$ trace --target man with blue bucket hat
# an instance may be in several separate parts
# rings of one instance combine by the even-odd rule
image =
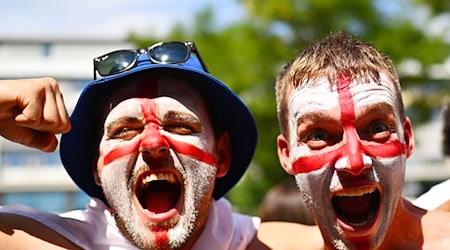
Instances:
[[[141,249],[270,249],[288,246],[304,246],[311,235],[320,236],[316,228],[276,222],[259,225],[259,218],[234,213],[229,202],[223,197],[240,179],[246,170],[253,156],[257,140],[257,132],[254,119],[247,107],[236,94],[208,72],[193,42],[160,42],[146,49],[114,51],[94,59],[94,80],[85,87],[71,116],[72,130],[61,137],[60,153],[63,164],[73,181],[92,198],[85,210],[77,210],[58,215],[45,212],[21,205],[7,205],[0,208],[0,239],[5,247],[26,248]],[[59,111],[64,128],[55,129],[55,133],[65,133],[70,127],[64,120],[64,112]],[[59,110],[65,109],[57,90],[52,91],[59,101]],[[56,147],[54,139],[46,148],[37,147],[49,152]],[[50,131],[49,126],[36,129]],[[316,246],[317,239],[310,246]]]
[[[128,249],[244,249],[254,239],[259,222],[257,218],[233,213],[230,204],[223,197],[239,180],[246,170],[253,156],[257,140],[257,132],[254,119],[247,107],[234,93],[219,80],[209,74],[193,42],[161,42],[145,49],[115,51],[94,59],[94,77],[102,76],[85,87],[71,116],[72,130],[61,137],[60,153],[63,164],[73,181],[92,198],[85,210],[69,212],[60,216],[54,216],[29,208],[23,209],[5,206],[1,210],[13,212],[15,208],[24,216],[28,214],[36,220],[61,234],[77,246],[86,249],[109,249],[113,247]],[[65,228],[63,234],[59,227]]]

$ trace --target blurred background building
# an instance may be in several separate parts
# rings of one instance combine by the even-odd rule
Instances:
[[[93,78],[93,71],[92,58],[114,50],[133,47],[129,44],[121,40],[104,40],[58,39],[53,38],[43,39],[14,37],[0,39],[0,79],[12,79],[50,76],[56,78],[60,84],[69,113],[71,113],[82,88]],[[88,198],[72,181],[62,166],[59,155],[59,150],[53,153],[44,153],[0,138],[0,204],[20,203],[50,211],[58,212],[76,208],[83,208]]]

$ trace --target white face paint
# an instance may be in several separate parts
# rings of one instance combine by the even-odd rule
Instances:
[[[190,87],[188,83],[179,80],[162,78],[156,83],[141,82],[136,90],[125,88],[117,92],[111,103],[119,102],[108,114],[104,124],[104,133],[99,148],[98,171],[104,193],[122,233],[139,247],[145,249],[179,248],[200,234],[207,219],[216,177],[215,140],[206,104],[199,92]],[[144,98],[117,99],[126,92],[126,96],[133,96],[133,91],[137,91],[135,96],[144,96],[138,91],[139,87],[145,90]]]
[[[289,155],[298,185],[308,206],[314,215],[329,244],[338,249],[376,247],[381,243],[392,221],[398,203],[401,197],[405,169],[406,153],[403,125],[400,119],[393,83],[389,83],[386,76],[382,74],[382,84],[347,82],[339,83],[334,89],[326,79],[319,81],[317,86],[305,88],[297,87],[291,95],[289,101],[289,118],[290,122]]]

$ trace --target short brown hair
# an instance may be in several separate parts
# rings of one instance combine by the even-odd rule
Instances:
[[[400,113],[402,120],[404,119],[404,107],[401,95],[401,89],[397,73],[392,62],[389,57],[383,54],[370,44],[355,38],[346,31],[341,31],[335,34],[332,34],[320,41],[314,43],[302,51],[280,71],[277,77],[275,89],[276,95],[278,120],[281,132],[287,140],[289,131],[287,113],[288,110],[287,103],[291,91],[300,85],[314,86],[314,81],[326,77],[331,84],[336,84],[338,75],[345,73],[350,75],[360,82],[365,82],[372,81],[380,83],[380,73],[385,73],[395,85],[397,99],[399,103]]]

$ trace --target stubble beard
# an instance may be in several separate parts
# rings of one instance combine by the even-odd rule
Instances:
[[[197,232],[193,233],[196,228],[203,230],[207,220],[213,190],[215,181],[216,167],[208,165],[187,157],[182,157],[183,166],[195,166],[187,169],[176,168],[183,175],[185,190],[183,211],[179,211],[181,214],[179,221],[170,220],[163,224],[169,225],[168,236],[168,244],[167,249],[179,249],[186,245],[195,234],[195,240],[200,236],[201,232]],[[144,225],[140,222],[137,212],[134,206],[132,195],[135,176],[127,178],[126,169],[120,172],[110,171],[103,171],[101,178],[103,191],[111,209],[118,228],[124,237],[141,249],[159,249],[154,234],[150,232],[154,224]],[[127,184],[124,180],[128,180]]]

